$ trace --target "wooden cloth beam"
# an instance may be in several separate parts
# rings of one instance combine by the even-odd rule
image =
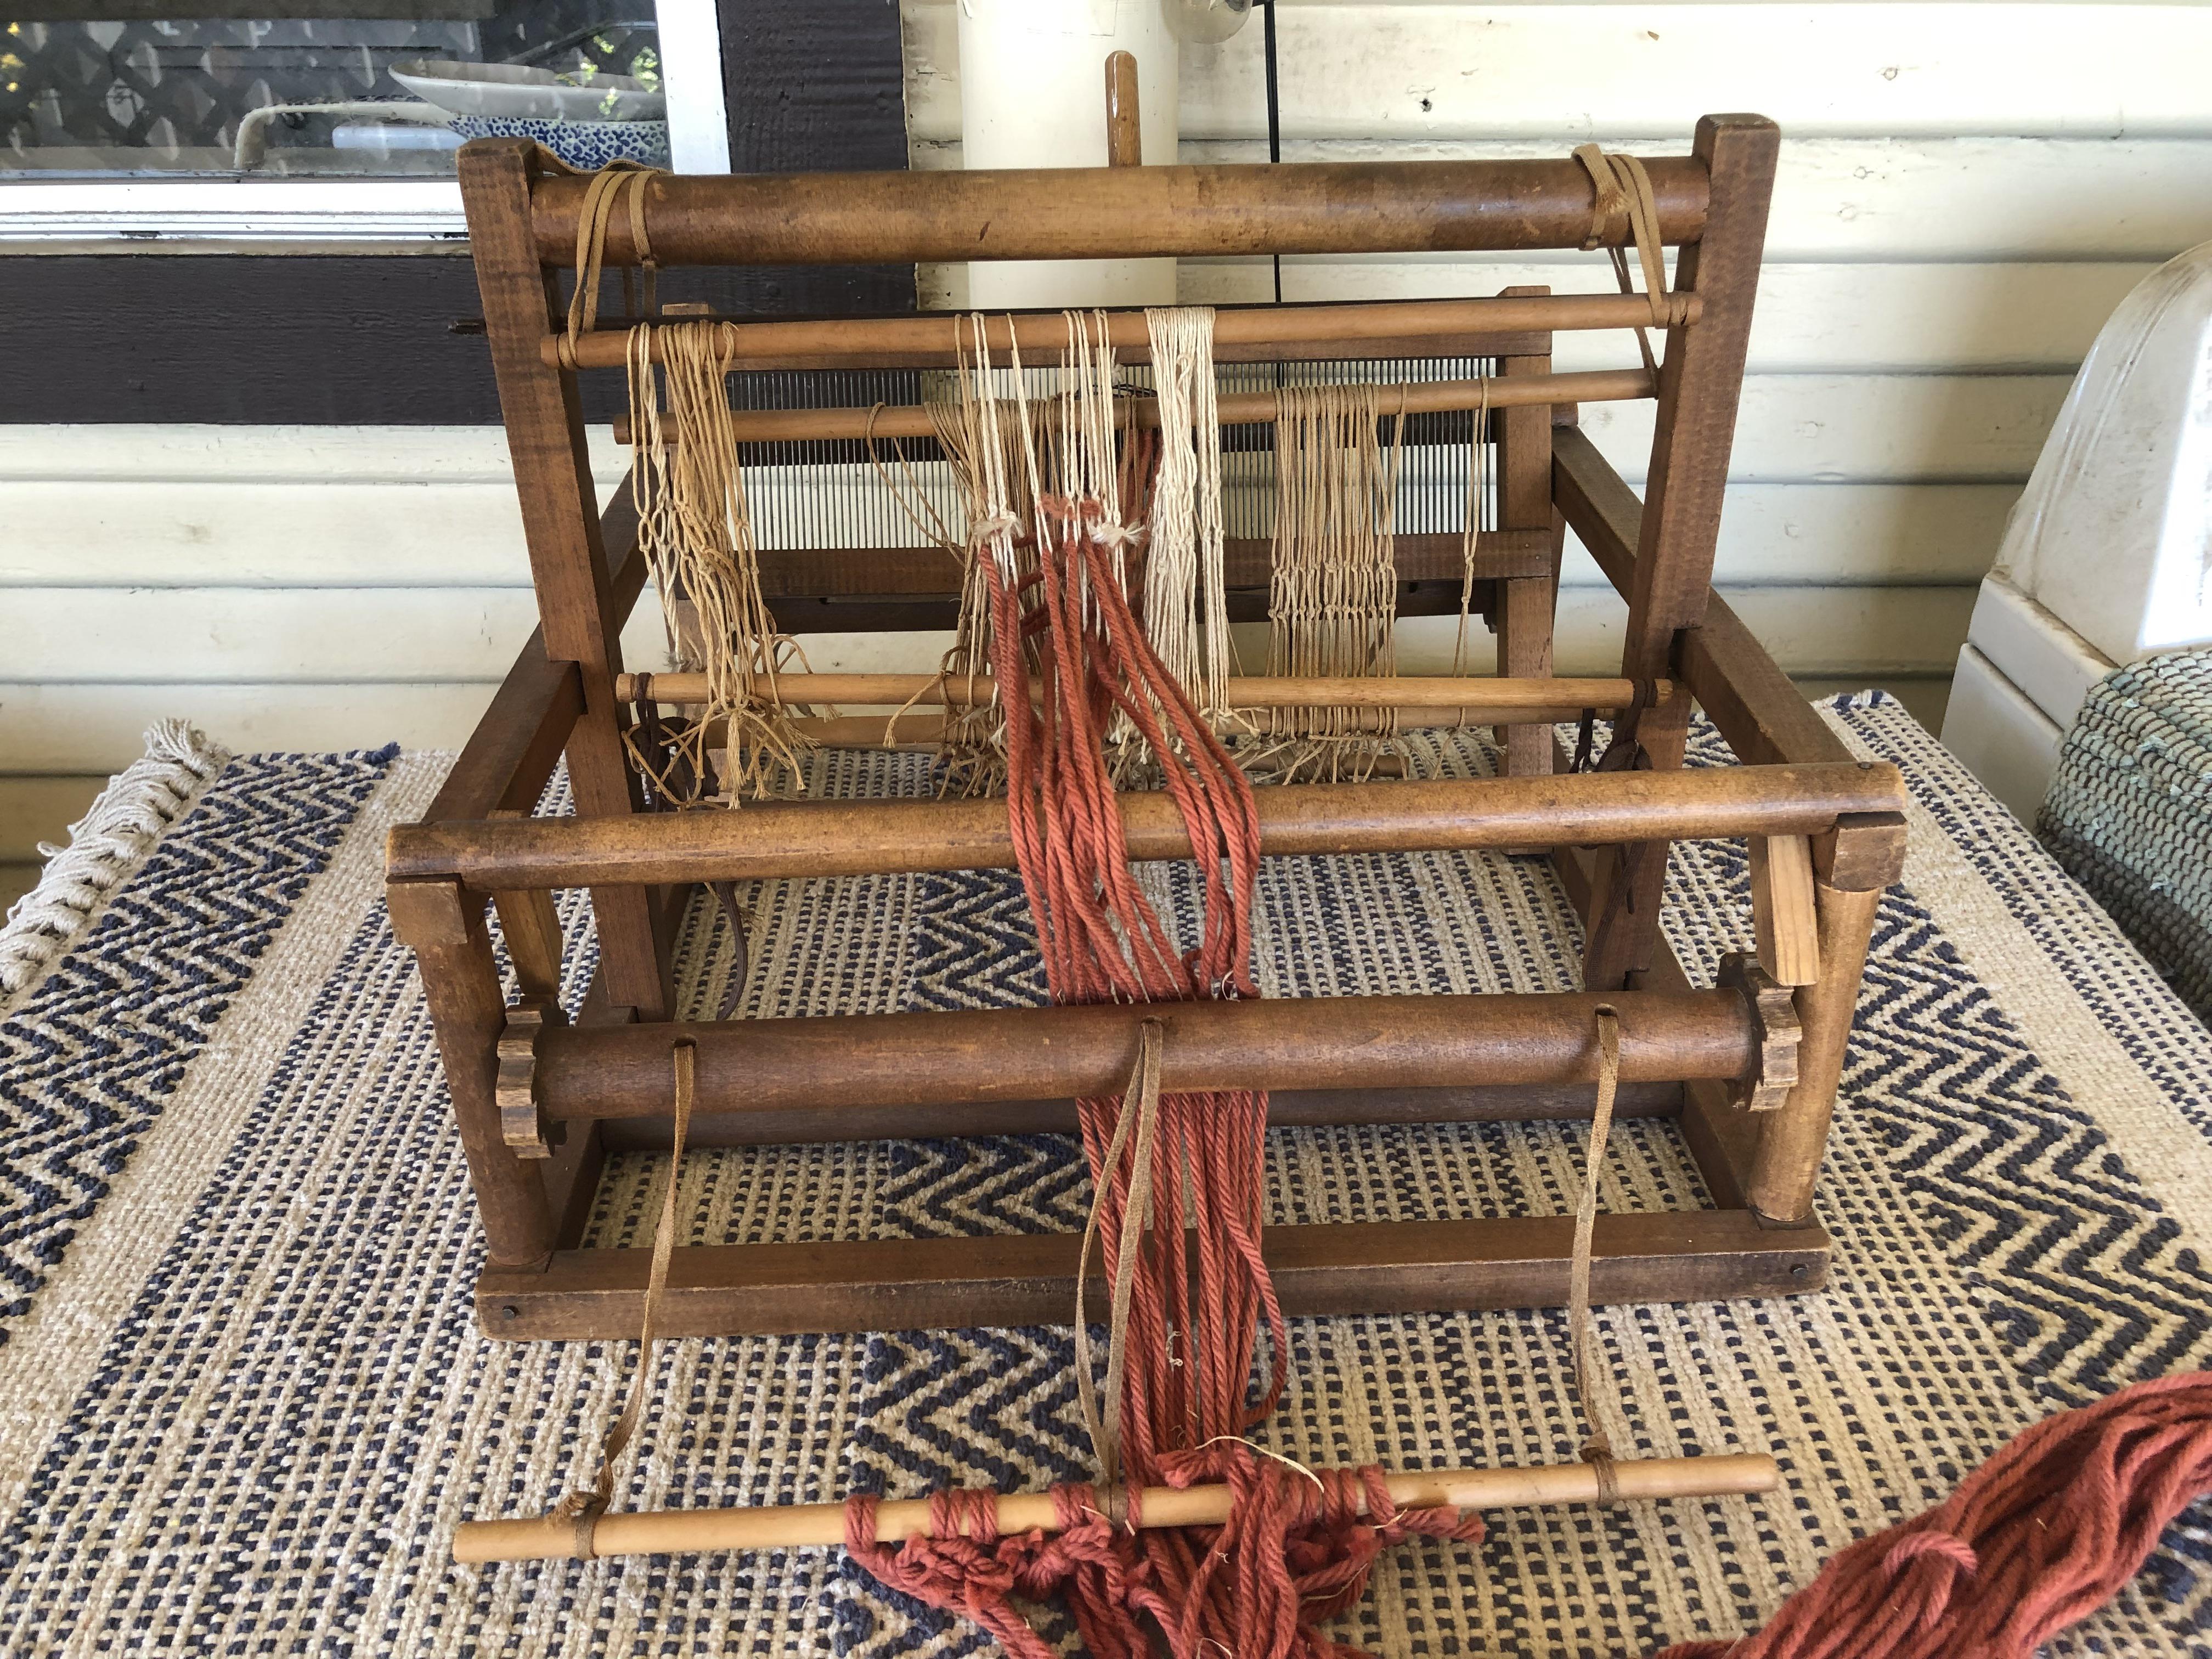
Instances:
[[[538,1036],[536,1097],[549,1118],[574,1120],[654,1117],[673,1111],[671,1045],[681,1037],[696,1043],[697,1112],[701,1116],[851,1106],[919,1106],[1112,1094],[1127,1085],[1141,1020],[1164,1020],[1164,1087],[1172,1091],[1279,1088],[1321,1089],[1584,1083],[1598,1076],[1595,1007],[1609,1000],[1620,1013],[1621,1079],[1629,1081],[1741,1079],[1754,1066],[1756,1039],[1748,1003],[1732,989],[1668,994],[1387,996],[1099,1006],[544,1030]]]

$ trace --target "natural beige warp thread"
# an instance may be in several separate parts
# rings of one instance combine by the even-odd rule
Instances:
[[[1267,673],[1277,678],[1394,677],[1396,574],[1394,554],[1395,501],[1404,420],[1402,388],[1362,384],[1279,388],[1275,397],[1276,500]],[[1269,710],[1260,738],[1242,757],[1249,770],[1281,780],[1365,778],[1393,739],[1397,714],[1385,708],[1315,708]],[[1385,417],[1392,423],[1387,447],[1379,432]]]
[[[708,685],[703,719],[680,731],[675,743],[694,783],[708,777],[708,744],[718,729],[726,744],[721,795],[730,803],[804,790],[803,753],[810,747],[776,691],[775,674],[805,659],[793,641],[780,632],[765,599],[726,382],[735,334],[730,324],[702,321],[640,325],[629,336],[630,416],[635,439],[632,490],[639,520],[638,541],[659,595],[672,651],[684,667],[703,671]],[[653,776],[654,757],[636,754],[639,763]],[[678,608],[686,600],[693,610],[690,620]]]

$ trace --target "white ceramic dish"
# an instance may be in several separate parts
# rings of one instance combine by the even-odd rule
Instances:
[[[445,60],[410,60],[392,65],[392,78],[422,100],[453,113],[503,118],[606,122],[653,121],[665,118],[665,94],[632,77],[600,73],[586,79],[578,74],[514,64],[465,63]]]

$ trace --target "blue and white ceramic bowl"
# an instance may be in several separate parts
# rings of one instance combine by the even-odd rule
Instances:
[[[672,161],[668,123],[661,120],[592,122],[514,117],[493,117],[456,114],[451,121],[453,130],[465,137],[517,137],[535,140],[570,167],[592,171],[618,159],[653,167],[667,167]]]

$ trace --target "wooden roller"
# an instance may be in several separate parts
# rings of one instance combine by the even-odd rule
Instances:
[[[592,1540],[594,1556],[837,1547],[844,1541],[844,1506],[824,1504],[606,1514],[597,1521]],[[1593,1502],[1601,1495],[1594,1468],[1583,1463],[1521,1468],[1475,1468],[1388,1475],[1386,1484],[1397,1507],[1477,1510]],[[1620,1498],[1640,1500],[1760,1494],[1779,1486],[1778,1465],[1763,1454],[1616,1462],[1613,1471]],[[525,1519],[465,1522],[456,1528],[453,1558],[465,1565],[574,1558],[577,1528],[573,1520],[544,1516]],[[1219,1525],[1229,1517],[1230,1488],[1216,1485],[1186,1488],[1146,1487],[1139,1507],[1144,1528]],[[1056,1530],[1054,1500],[1049,1494],[1000,1495],[997,1506],[999,1534]],[[877,1537],[884,1542],[929,1535],[930,1504],[927,1499],[882,1503],[877,1512]]]

